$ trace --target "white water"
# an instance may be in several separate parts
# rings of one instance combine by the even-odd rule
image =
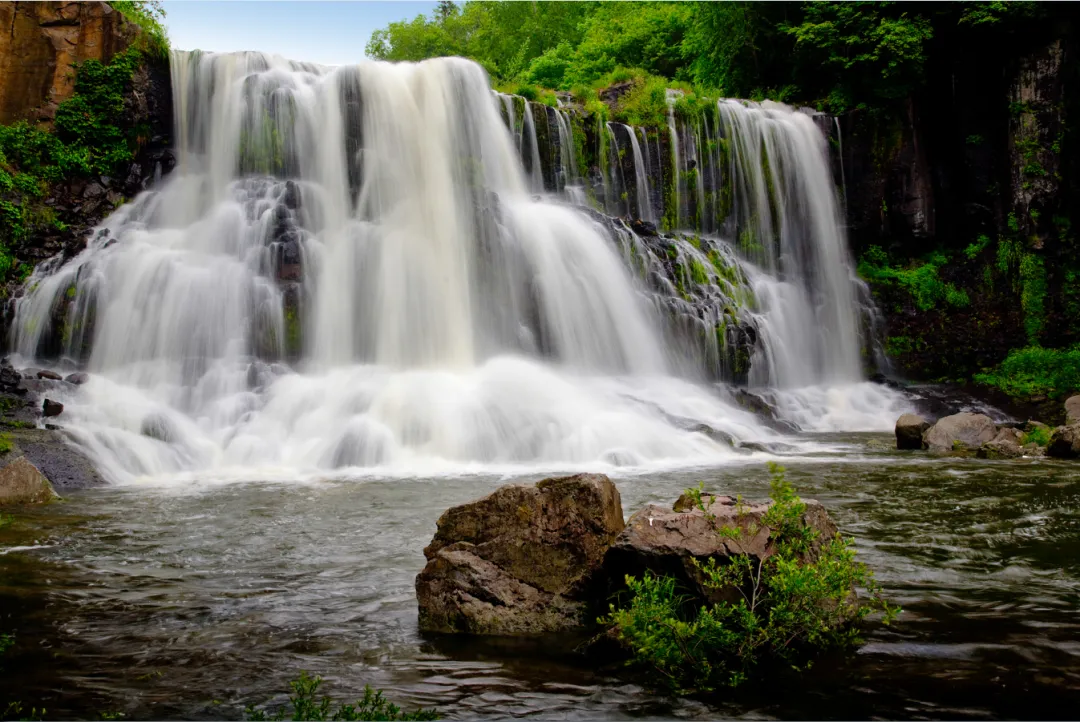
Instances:
[[[623,126],[630,140],[635,170],[635,187],[638,210],[638,217],[642,220],[655,223],[655,218],[652,212],[647,171],[648,167],[644,159],[633,128],[624,124]]]
[[[175,52],[173,59],[179,164],[171,178],[110,216],[83,253],[60,268],[57,260],[39,266],[17,306],[13,346],[23,360],[36,357],[48,337],[62,337],[66,359],[84,359],[92,381],[60,393],[67,430],[114,482],[166,477],[295,478],[333,473],[434,474],[497,469],[649,468],[722,463],[740,454],[698,428],[701,423],[738,440],[775,440],[778,435],[704,386],[674,377],[686,360],[665,350],[658,316],[640,293],[603,227],[567,205],[530,199],[542,184],[532,108],[524,106],[521,144],[508,131],[480,66],[458,59],[326,69],[254,53],[210,54]],[[881,403],[876,418],[812,394],[783,398],[807,428],[884,428],[896,414]],[[571,140],[561,161],[575,175]],[[532,155],[531,178],[522,170],[521,151]],[[769,358],[792,359],[770,349]]]

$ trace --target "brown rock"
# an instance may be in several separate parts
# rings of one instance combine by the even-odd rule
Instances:
[[[10,124],[19,120],[51,122],[58,105],[74,94],[74,65],[91,59],[106,63],[117,53],[127,49],[140,30],[105,2],[0,2],[0,25],[4,30],[0,35],[0,124]]]
[[[1053,432],[1046,450],[1046,456],[1065,459],[1072,459],[1080,457],[1080,424],[1057,427]]]
[[[721,560],[729,556],[745,554],[759,562],[775,553],[775,539],[763,519],[772,502],[740,502],[727,496],[714,497],[708,505],[711,520],[684,495],[677,503],[674,512],[658,505],[649,505],[633,515],[604,558],[604,574],[617,587],[626,575],[640,576],[646,571],[659,575],[673,576],[698,597],[710,601],[732,600],[734,590],[713,590],[705,588],[701,572],[693,561],[704,562],[710,558]],[[813,559],[823,542],[835,536],[837,529],[821,503],[815,500],[803,500],[806,506],[802,521],[820,533],[810,555]],[[737,535],[721,535],[717,530],[724,527],[739,530]]]
[[[39,370],[37,373],[37,378],[41,379],[58,380],[56,381],[62,380],[63,377],[59,374],[53,371],[49,370]]]
[[[997,436],[997,427],[987,415],[964,412],[940,419],[923,434],[924,447],[935,453],[946,453],[959,450],[974,451]]]
[[[58,498],[49,481],[37,468],[24,457],[20,456],[0,469],[0,506],[18,504],[35,504],[46,503]]]
[[[60,415],[63,412],[64,408],[63,404],[46,398],[43,401],[42,407],[44,416],[48,417],[52,417]]]
[[[1080,395],[1075,395],[1067,399],[1064,404],[1066,416],[1066,425],[1072,425],[1080,423]]]
[[[439,520],[437,533],[424,552],[429,562],[416,579],[420,625],[424,631],[463,632],[482,634],[523,634],[577,627],[588,621],[586,612],[597,588],[603,586],[596,576],[608,547],[624,527],[619,492],[606,476],[585,474],[544,480],[535,485],[508,485],[481,499],[449,509]]]
[[[922,438],[924,433],[931,425],[925,418],[914,414],[906,413],[899,417],[895,426],[896,446],[897,450],[919,450],[923,448]]]

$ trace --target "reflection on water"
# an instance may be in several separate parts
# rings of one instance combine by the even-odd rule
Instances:
[[[449,506],[483,494],[510,479],[481,476],[458,478],[108,489],[72,495],[66,504],[21,513],[0,535],[0,629],[15,630],[17,645],[2,661],[0,699],[48,708],[48,717],[91,716],[115,710],[137,718],[239,718],[248,704],[284,699],[288,681],[305,669],[327,678],[326,692],[340,698],[358,696],[369,682],[405,706],[438,706],[448,717],[527,715],[587,718],[738,716],[796,718],[1074,718],[1080,702],[1080,466],[1048,461],[934,460],[886,451],[888,438],[870,435],[825,438],[825,448],[850,444],[845,458],[824,454],[787,460],[791,478],[804,495],[821,499],[905,613],[895,626],[871,630],[866,647],[850,658],[822,660],[804,677],[779,682],[710,701],[668,699],[588,666],[564,645],[426,638],[417,632],[413,582],[438,515]],[[703,478],[715,489],[759,498],[767,492],[767,471],[755,465],[617,479],[627,513],[650,501],[672,502],[681,489]]]

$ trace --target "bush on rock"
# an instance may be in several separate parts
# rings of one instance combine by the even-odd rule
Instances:
[[[634,661],[658,674],[661,681],[673,689],[707,691],[722,686],[735,686],[746,680],[763,661],[777,660],[798,668],[808,666],[813,654],[827,649],[850,648],[860,643],[858,622],[878,611],[887,624],[901,611],[885,602],[869,568],[855,560],[853,541],[837,534],[826,540],[807,518],[807,507],[784,476],[782,468],[771,464],[771,503],[757,521],[747,521],[744,513],[720,522],[710,510],[714,502],[699,489],[688,491],[718,539],[737,543],[767,537],[765,553],[713,554],[703,561],[696,555],[690,558],[709,597],[725,600],[702,603],[699,595],[690,596],[676,577],[647,571],[641,576],[626,576],[628,598],[623,606],[613,605],[602,623],[611,625],[611,632],[632,654]],[[859,600],[855,589],[866,589],[866,597]],[[740,499],[737,508],[747,509]]]

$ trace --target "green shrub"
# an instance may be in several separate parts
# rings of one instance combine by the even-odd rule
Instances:
[[[898,285],[908,292],[919,309],[923,311],[933,310],[940,302],[956,307],[965,307],[971,304],[967,293],[953,284],[940,280],[939,269],[948,263],[948,258],[942,254],[937,252],[930,254],[922,261],[915,261],[911,267],[900,268],[889,265],[887,255],[879,246],[871,246],[863,255],[857,269],[860,276],[869,282],[884,285]]]
[[[1042,395],[1059,398],[1080,390],[1080,345],[1067,349],[1047,349],[1035,346],[1021,349],[1014,349],[998,367],[988,372],[974,375],[976,382],[985,385],[995,387],[1014,397],[1026,397]]]
[[[169,52],[169,43],[166,30],[163,23],[166,15],[161,0],[114,0],[108,3],[128,20],[139,26],[143,32],[138,41],[140,49],[155,57],[166,58]]]
[[[11,452],[14,447],[10,435],[6,433],[0,433],[0,454],[6,454]]]
[[[380,720],[385,721],[408,720],[435,720],[441,718],[436,710],[422,710],[406,713],[383,697],[383,693],[365,685],[364,698],[351,705],[342,703],[335,709],[331,709],[333,702],[329,697],[317,698],[317,691],[323,680],[319,676],[311,677],[306,672],[302,672],[300,678],[289,683],[295,693],[289,698],[292,709],[291,715],[283,708],[272,717],[268,717],[265,712],[251,707],[247,709],[248,720],[341,720],[345,721],[358,720]]]
[[[1025,433],[1022,437],[1021,444],[1024,445],[1034,442],[1040,446],[1048,446],[1052,432],[1051,428],[1047,426],[1036,426],[1030,431]]]
[[[724,565],[713,559],[697,565],[709,590],[738,590],[740,598],[734,603],[724,602],[692,609],[672,578],[646,575],[640,579],[628,576],[629,604],[620,608],[613,604],[609,615],[601,619],[633,654],[634,661],[656,673],[663,684],[677,691],[708,691],[720,686],[735,686],[746,680],[762,662],[779,661],[797,669],[809,666],[813,653],[828,649],[847,649],[859,644],[857,623],[878,610],[888,624],[900,610],[885,603],[871,571],[856,559],[852,540],[839,536],[823,542],[816,562],[803,561],[819,535],[801,521],[806,507],[785,477],[782,468],[770,463],[772,504],[762,519],[775,543],[775,553],[760,562],[747,555],[735,555]],[[689,490],[721,536],[738,539],[741,529],[718,526],[699,489]],[[861,587],[868,593],[861,604],[854,590]]]

